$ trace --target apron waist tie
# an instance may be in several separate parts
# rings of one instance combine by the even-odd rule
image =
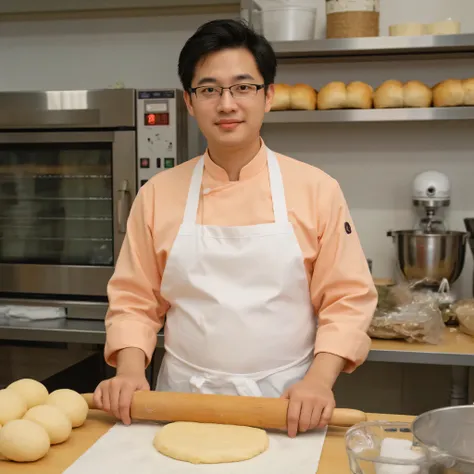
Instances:
[[[191,377],[190,382],[194,393],[214,394],[216,392],[209,387],[206,387],[206,383],[215,388],[219,386],[220,387],[229,383],[233,385],[240,396],[246,396],[259,397],[263,396],[262,392],[255,381],[249,378],[231,376],[226,377],[211,375],[195,375]]]

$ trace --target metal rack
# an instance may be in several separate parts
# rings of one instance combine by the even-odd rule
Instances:
[[[320,39],[305,41],[272,42],[278,61],[291,62],[308,62],[359,61],[366,60],[377,61],[415,59],[450,59],[470,57],[474,58],[474,33],[451,35],[428,35],[413,37],[393,37],[387,36],[366,38]],[[433,108],[373,109],[366,110],[294,111],[274,111],[267,113],[264,120],[264,124],[291,123],[347,123],[362,122],[367,123],[384,122],[461,121],[474,119],[474,107]],[[252,26],[256,7],[253,0],[241,0],[241,9],[248,11],[248,22]]]
[[[474,57],[474,34],[466,34],[406,37],[388,37],[333,39],[322,39],[307,41],[276,42],[272,44],[278,59],[293,60],[359,60],[363,59],[378,60],[421,59],[444,59],[456,57]]]
[[[373,122],[442,121],[455,121],[474,120],[474,107],[453,107],[451,108],[413,108],[383,109],[351,110],[347,109],[341,110],[331,110],[323,111],[319,110],[311,111],[273,111],[266,114],[264,123],[268,124],[285,123],[329,123],[362,122],[368,123]]]

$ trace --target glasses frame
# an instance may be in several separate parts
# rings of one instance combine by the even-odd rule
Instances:
[[[256,90],[255,97],[259,91],[267,86],[265,84],[245,83],[238,83],[232,85],[228,87],[217,86],[211,85],[205,86],[199,86],[192,88],[190,88],[190,93],[194,93],[194,94],[198,99],[197,91],[200,89],[211,87],[218,89],[220,92],[218,97],[221,98],[225,90],[229,90],[229,91],[231,95],[235,100],[235,97],[231,90],[232,88],[240,85],[240,86],[244,85],[257,87],[256,88]]]

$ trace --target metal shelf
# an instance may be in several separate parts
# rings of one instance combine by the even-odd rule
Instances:
[[[272,44],[278,59],[289,59],[293,60],[310,59],[316,60],[339,59],[360,59],[364,57],[374,60],[381,60],[400,59],[400,57],[413,56],[417,57],[426,56],[437,58],[445,58],[457,56],[474,56],[474,33],[467,34],[447,35],[430,35],[411,37],[391,37],[387,36],[367,38],[330,39],[322,39],[307,41],[272,42]]]
[[[474,120],[474,107],[454,107],[452,108],[407,108],[391,109],[345,110],[311,111],[273,111],[266,114],[264,123],[313,123],[378,122],[437,121]]]

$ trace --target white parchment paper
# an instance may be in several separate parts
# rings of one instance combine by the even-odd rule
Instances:
[[[197,465],[171,459],[157,452],[153,445],[153,440],[157,432],[162,429],[163,425],[155,423],[136,423],[129,426],[118,423],[101,438],[70,467],[63,474],[102,474],[106,473],[123,474],[199,474],[316,474],[326,434],[326,430],[300,434],[295,438],[290,438],[284,433],[269,433],[270,442],[268,450],[255,458],[241,462],[210,465],[209,464]]]

